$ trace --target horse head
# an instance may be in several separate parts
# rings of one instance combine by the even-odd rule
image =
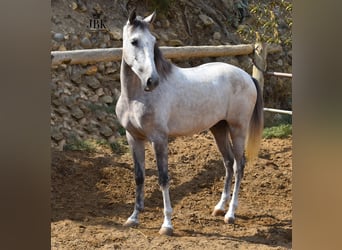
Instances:
[[[130,14],[127,22],[123,29],[123,59],[132,70],[139,78],[141,80],[142,86],[145,91],[151,91],[157,87],[159,83],[159,76],[158,72],[156,68],[154,57],[154,51],[156,43],[156,39],[151,33],[149,29],[149,25],[154,21],[156,14],[155,12],[148,16],[144,18],[137,16],[134,9]]]

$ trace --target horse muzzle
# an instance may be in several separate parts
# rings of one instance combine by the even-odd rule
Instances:
[[[151,77],[147,79],[144,89],[145,91],[149,92],[155,89],[159,84],[159,77]]]

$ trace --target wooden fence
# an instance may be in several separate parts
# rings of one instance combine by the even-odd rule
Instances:
[[[292,74],[273,72],[266,72],[267,63],[266,62],[267,54],[272,53],[279,52],[283,49],[279,46],[272,46],[262,43],[253,44],[229,45],[209,46],[194,46],[172,47],[159,47],[166,58],[175,59],[210,57],[232,56],[241,55],[248,55],[253,54],[253,71],[252,76],[258,80],[261,87],[263,90],[264,82],[264,74],[285,77],[292,77]],[[51,54],[52,66],[55,67],[61,64],[90,64],[100,62],[117,61],[121,60],[122,52],[122,48],[105,48],[103,49],[90,49],[82,50],[60,51],[52,51]],[[281,110],[269,108],[264,108],[264,111],[288,114],[292,115],[292,111]]]

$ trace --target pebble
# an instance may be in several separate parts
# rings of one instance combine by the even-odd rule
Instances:
[[[108,125],[104,125],[102,126],[101,126],[100,130],[100,134],[104,135],[105,137],[109,137],[114,134],[113,133],[112,129],[107,126]]]
[[[84,117],[84,114],[82,110],[78,107],[74,107],[71,112],[71,115],[78,120]]]
[[[105,103],[111,104],[113,102],[113,98],[110,96],[106,95],[102,97],[101,96],[101,101]]]
[[[60,42],[64,41],[64,35],[61,33],[56,33],[53,35],[53,39],[58,42]]]
[[[214,32],[213,37],[214,40],[220,40],[221,38],[221,33],[219,32]]]
[[[83,48],[88,49],[92,48],[92,46],[91,42],[88,37],[85,37],[81,39],[80,44]]]
[[[93,74],[97,73],[98,69],[97,66],[93,65],[88,67],[87,68],[85,74],[88,75],[95,75]]]
[[[90,87],[93,89],[96,89],[100,87],[101,85],[100,81],[97,78],[93,76],[85,76],[84,82]]]

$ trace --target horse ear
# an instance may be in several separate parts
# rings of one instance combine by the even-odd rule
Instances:
[[[135,8],[130,12],[128,20],[129,22],[129,24],[133,24],[133,23],[136,18],[136,8]]]
[[[156,17],[156,12],[155,10],[152,14],[144,18],[144,21],[151,24],[152,23],[153,23]]]

